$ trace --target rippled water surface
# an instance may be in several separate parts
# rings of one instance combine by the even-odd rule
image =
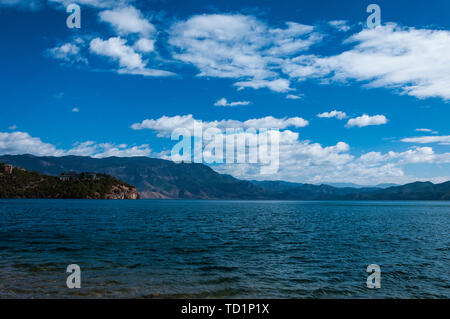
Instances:
[[[286,202],[164,201],[0,200],[0,298],[86,297],[91,298],[105,297],[174,298],[184,297],[207,298],[377,298],[389,297],[412,298],[450,298],[450,202]],[[66,287],[66,267],[70,264],[79,264],[82,270],[82,289],[70,290]],[[382,287],[378,290],[369,290],[366,286],[366,269],[369,264],[379,264],[382,271]]]

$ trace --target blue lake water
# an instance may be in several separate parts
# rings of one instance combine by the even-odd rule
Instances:
[[[84,298],[285,298],[450,298],[450,202],[255,202],[233,201],[160,201],[0,200],[0,298]],[[82,271],[82,289],[70,290],[66,287],[66,267],[70,264],[79,264]],[[381,268],[381,289],[371,290],[366,287],[366,269],[369,264],[378,264]]]

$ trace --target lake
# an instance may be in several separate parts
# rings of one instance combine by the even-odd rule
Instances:
[[[273,298],[450,298],[450,202],[356,202],[212,201],[174,201],[152,200],[125,201],[53,200],[0,200],[0,298]],[[66,285],[66,266],[77,263],[81,268],[81,289],[68,289]],[[371,263],[381,266],[381,289],[368,289],[366,269]]]

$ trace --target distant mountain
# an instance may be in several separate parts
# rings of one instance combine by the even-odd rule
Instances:
[[[65,180],[52,176],[44,175],[37,172],[30,172],[24,169],[14,168],[9,165],[0,164],[0,198],[36,198],[59,199],[138,199],[139,195],[134,187],[108,175],[100,174],[89,174],[85,173],[79,174],[71,174],[69,179]]]
[[[430,182],[418,182],[407,184],[402,186],[398,186],[363,194],[352,194],[353,199],[370,200],[450,200],[450,181],[439,184],[434,184]]]
[[[266,199],[271,197],[265,189],[258,187],[247,181],[242,181],[227,175],[222,175],[216,172],[209,167],[202,164],[188,163],[175,163],[170,161],[145,157],[138,157],[124,158],[114,157],[99,159],[88,157],[71,156],[59,157],[38,157],[31,155],[0,156],[0,161],[44,174],[56,176],[63,172],[73,171],[78,173],[87,171],[108,174],[135,186],[139,192],[142,198],[181,199]]]
[[[362,185],[351,183],[327,183],[327,185],[339,188],[368,188],[366,187],[373,188],[379,188],[376,186],[372,186]]]
[[[386,185],[378,185],[378,187],[335,187],[328,185],[316,185],[286,182],[282,181],[243,181],[228,175],[219,174],[209,167],[202,164],[188,163],[175,163],[170,161],[145,157],[120,158],[114,157],[99,159],[75,156],[57,157],[38,157],[31,155],[5,155],[0,157],[0,161],[44,174],[56,176],[63,172],[73,171],[78,172],[83,172],[87,171],[108,174],[135,186],[143,198],[180,199],[231,199],[254,200],[450,200],[450,182],[439,184],[417,182],[401,186],[394,186],[383,189]]]
[[[281,181],[266,181],[260,182],[254,181],[255,185],[259,186],[271,192],[274,198],[286,200],[330,200],[343,199],[345,197],[355,193],[362,194],[378,190],[378,188],[352,188],[348,187],[344,188],[339,188],[327,185],[317,185],[285,182]]]
[[[301,187],[306,184],[299,183],[295,183],[282,181],[250,181],[254,184],[260,187],[262,187],[268,190],[279,192],[287,191],[293,189]]]
[[[384,189],[392,187],[402,186],[401,185],[392,183],[385,183],[383,184],[379,184],[375,186],[375,187]]]
[[[327,183],[327,185],[339,188],[378,188],[383,189],[396,186],[400,186],[401,185],[391,183],[379,184],[373,186],[371,185],[362,185],[351,183]]]

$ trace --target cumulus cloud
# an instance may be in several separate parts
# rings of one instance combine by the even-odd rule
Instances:
[[[118,61],[120,66],[129,69],[141,69],[145,68],[145,64],[143,60],[141,55],[135,52],[132,47],[126,45],[126,40],[119,37],[112,37],[107,40],[103,40],[99,38],[93,39],[90,43],[90,50],[94,53],[101,55],[106,56]]]
[[[103,158],[116,156],[117,157],[124,157],[147,156],[151,156],[151,150],[149,145],[145,144],[137,146],[128,147],[128,145],[124,144],[117,145],[110,143],[98,143],[91,141],[86,141],[88,142],[75,143],[73,148],[69,150],[64,152],[64,156],[65,155],[88,156],[96,158]]]
[[[274,80],[254,80],[237,82],[233,85],[238,87],[238,90],[241,90],[245,88],[252,88],[256,90],[259,89],[263,88],[267,88],[273,91],[282,93],[287,92],[293,90],[290,86],[290,81],[286,79],[278,79]]]
[[[144,37],[148,37],[154,34],[156,31],[155,27],[145,18],[139,10],[132,6],[128,6],[126,7],[121,7],[110,10],[106,10],[99,13],[99,17],[101,21],[109,23],[119,35],[127,35],[132,33],[136,33],[141,35]]]
[[[338,31],[345,32],[349,31],[351,29],[346,20],[334,20],[332,21],[328,21],[329,25],[337,29]]]
[[[336,118],[340,120],[347,118],[347,114],[345,112],[334,110],[334,111],[317,114],[317,117],[322,118]]]
[[[280,168],[278,172],[263,176],[260,172],[261,164],[221,164],[213,166],[215,170],[241,178],[254,179],[285,180],[297,182],[322,183],[341,181],[363,184],[372,184],[374,180],[378,183],[387,182],[404,183],[419,180],[419,178],[406,174],[403,169],[403,165],[426,164],[450,164],[450,153],[437,153],[430,147],[414,147],[403,152],[390,151],[385,153],[377,152],[369,152],[356,157],[350,153],[351,149],[347,143],[339,142],[334,145],[326,146],[308,141],[299,140],[299,133],[288,130],[273,132],[278,136],[279,144]],[[18,132],[6,133],[0,132],[0,154],[33,154],[39,156],[64,156],[69,155],[88,156],[99,158],[114,156],[124,157],[141,156],[158,156],[162,158],[170,159],[165,151],[155,155],[147,144],[131,146],[125,144],[99,143],[92,141],[81,142],[75,143],[69,150],[59,149],[54,146],[24,132]],[[155,130],[163,132],[175,124],[164,119],[154,124]],[[183,125],[191,119],[180,117],[171,119]],[[238,131],[237,136],[243,138],[247,138],[253,133]],[[260,118],[252,122],[247,122],[246,127],[252,127],[259,124]],[[204,122],[210,124],[214,127],[221,127],[222,122]],[[274,119],[263,119],[265,121]],[[294,120],[294,124],[298,121]]]
[[[354,157],[349,153],[350,147],[346,142],[339,142],[334,145],[326,146],[308,141],[299,140],[299,133],[288,129],[306,126],[308,122],[300,118],[289,118],[279,119],[272,117],[258,118],[245,121],[227,120],[201,122],[202,128],[199,133],[203,133],[203,141],[212,140],[205,137],[206,129],[214,128],[218,129],[216,134],[222,135],[226,133],[231,134],[239,141],[251,141],[260,128],[278,128],[280,131],[271,131],[271,141],[275,140],[279,141],[279,154],[280,172],[273,174],[263,174],[264,163],[255,164],[217,164],[212,167],[219,172],[230,174],[237,177],[253,179],[257,178],[282,179],[311,180],[325,171],[333,171],[353,161]],[[190,115],[186,116],[162,117],[155,120],[147,120],[133,125],[132,129],[147,129],[157,132],[159,137],[169,138],[175,129],[186,129],[194,135],[193,125],[200,126],[200,121],[195,119]],[[235,149],[237,158],[244,157],[248,154],[256,154],[260,145],[259,138],[255,144],[248,143],[244,149]],[[214,156],[204,148],[203,157],[205,161]],[[171,157],[168,152],[162,152],[159,157],[166,159],[177,160]],[[243,129],[230,133],[227,128]],[[226,149],[229,145],[227,140]],[[247,154],[239,153],[243,151]]]
[[[300,181],[308,183],[330,183],[338,181],[356,183],[364,185],[373,185],[374,181],[378,183],[407,183],[423,179],[415,176],[406,174],[404,170],[405,165],[424,164],[450,164],[450,153],[437,154],[431,147],[417,147],[401,152],[390,151],[386,153],[374,152],[363,154],[359,157],[350,154],[350,146],[346,143],[340,142],[333,146],[323,146],[318,143],[314,143],[299,140],[294,137],[280,145],[280,170],[271,176],[259,176],[258,165],[250,164],[225,164],[213,167],[215,170],[241,178],[252,179],[281,180],[296,182]],[[431,180],[438,182],[447,180],[439,177]]]
[[[356,127],[354,126],[363,127],[375,125],[381,125],[386,124],[388,120],[387,119],[384,115],[380,115],[370,116],[366,114],[363,115],[355,118],[349,119],[349,120],[346,125],[346,127]]]
[[[242,101],[232,102],[228,102],[226,98],[221,98],[213,105],[216,106],[220,106],[224,107],[231,106],[229,107],[238,106],[245,106],[250,104],[250,102],[248,101]]]
[[[199,126],[201,125],[204,130],[212,127],[224,130],[228,128],[245,129],[251,128],[256,129],[284,129],[290,127],[294,127],[298,128],[307,126],[309,122],[300,117],[284,118],[276,118],[269,116],[263,118],[251,119],[244,121],[232,120],[210,121],[203,121],[197,120],[191,115],[176,116],[170,117],[164,116],[158,119],[147,119],[139,123],[135,123],[130,127],[134,130],[150,129],[157,132],[159,137],[167,137],[171,136],[172,132],[177,129],[188,129],[193,135],[195,126]]]
[[[397,164],[405,164],[432,163],[439,164],[450,163],[450,153],[446,153],[436,154],[432,147],[415,147],[403,152],[398,152],[390,151],[384,154],[377,152],[370,152],[362,155],[357,161],[373,166],[378,165],[384,162],[393,162]]]
[[[350,153],[350,146],[344,142],[339,142],[335,145],[329,146],[324,146],[318,143],[299,140],[297,135],[292,135],[290,139],[285,139],[284,143],[280,143],[279,151],[280,161],[281,165],[279,171],[269,176],[261,176],[258,171],[259,166],[254,164],[226,164],[214,166],[214,169],[222,173],[226,173],[237,177],[249,179],[284,180],[295,182],[301,181],[308,183],[327,183],[339,181],[344,182],[350,182],[364,184],[372,184],[375,179],[378,182],[408,182],[417,178],[405,175],[401,167],[399,159],[383,160],[368,162],[367,160],[370,155],[363,156],[366,160],[359,159]],[[384,153],[378,156],[384,157]]]
[[[80,47],[76,44],[72,43],[66,43],[47,50],[45,54],[55,59],[70,63],[80,62],[85,64],[89,63],[87,59],[81,55],[80,51]]]
[[[127,157],[138,156],[151,156],[151,151],[150,146],[146,144],[130,147],[125,144],[118,145],[110,143],[98,143],[90,141],[74,144],[72,148],[67,150],[62,149],[58,149],[52,144],[43,142],[40,138],[30,136],[27,132],[16,132],[8,133],[0,132],[0,154],[18,155],[23,154],[32,154],[38,156],[63,156],[70,155],[89,156],[97,158],[101,158],[113,156]]]
[[[137,51],[145,53],[153,52],[155,49],[154,45],[155,41],[154,40],[150,40],[145,38],[142,38],[135,42],[134,47]]]
[[[59,156],[63,155],[64,152],[60,150],[57,150],[55,146],[51,144],[42,142],[41,139],[30,136],[27,132],[18,132],[8,133],[0,132],[0,154],[8,154],[12,155],[25,154],[33,154],[39,156],[45,156],[50,155]]]
[[[349,145],[341,141],[335,145],[329,146],[323,146],[318,143],[313,143],[306,141],[302,141],[298,139],[298,134],[288,131],[281,131],[280,135],[290,132],[280,143],[279,148],[279,160],[280,164],[279,171],[270,175],[261,176],[260,171],[261,164],[222,164],[214,167],[215,170],[241,178],[250,179],[267,179],[276,180],[303,181],[312,182],[317,176],[317,174],[321,174],[325,171],[334,171],[340,167],[349,163],[353,160],[353,156],[348,153],[350,149]]]
[[[80,111],[79,108],[76,107],[72,109],[73,110],[71,111],[76,113]]]
[[[380,182],[391,182],[410,181],[415,178],[405,174],[401,167],[406,163],[433,162],[438,159],[427,159],[427,150],[415,150],[415,153],[407,152],[403,154],[391,153],[388,158],[385,154],[378,155],[381,159],[369,161],[370,155],[364,155],[359,159],[350,153],[350,145],[342,141],[330,146],[326,146],[309,141],[301,140],[298,132],[292,131],[288,128],[305,126],[304,120],[298,118],[276,119],[272,117],[243,121],[227,120],[207,122],[202,122],[203,130],[213,127],[219,129],[220,134],[224,134],[224,128],[248,128],[277,127],[281,130],[277,132],[279,143],[279,172],[261,175],[261,168],[265,165],[257,164],[251,164],[225,163],[212,166],[218,172],[232,175],[239,178],[299,181],[312,183],[333,182],[337,181],[365,183],[369,184],[376,180]],[[133,125],[132,129],[148,129],[157,132],[159,137],[170,138],[172,130],[184,128],[192,133],[194,124],[200,124],[199,120],[194,119],[191,114],[184,116],[164,117],[154,120],[147,120]],[[242,140],[250,139],[253,133],[239,130],[236,136]],[[172,159],[167,152],[159,154],[161,158]],[[244,152],[250,152],[252,147],[248,145]],[[205,160],[212,154],[203,153]],[[237,154],[241,156],[245,154]]]
[[[145,18],[141,12],[131,5],[127,5],[129,1],[117,1],[116,6],[114,1],[86,1],[86,3],[94,7],[108,9],[100,12],[99,17],[100,21],[109,23],[119,36],[103,39],[99,37],[93,38],[88,36],[76,38],[71,42],[59,45],[46,51],[46,55],[59,60],[72,64],[76,62],[88,63],[87,58],[83,57],[81,53],[82,49],[86,48],[89,53],[101,57],[105,57],[118,63],[119,69],[113,70],[119,74],[124,74],[139,75],[149,77],[164,77],[176,75],[169,71],[150,67],[151,62],[143,56],[155,52],[156,30],[154,26]]]

